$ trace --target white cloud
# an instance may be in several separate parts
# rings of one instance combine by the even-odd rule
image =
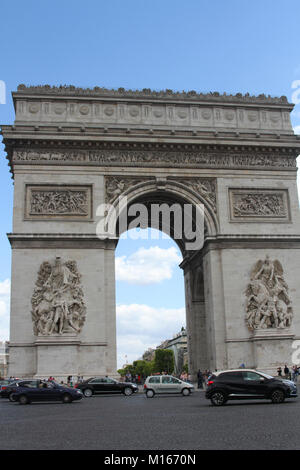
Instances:
[[[9,322],[10,300],[10,279],[5,280],[0,282],[0,341],[7,340],[9,339]]]
[[[173,270],[182,260],[182,258],[175,246],[167,249],[163,249],[157,246],[147,249],[143,247],[131,255],[127,256],[116,257],[116,279],[119,281],[125,281],[134,284],[154,284],[172,278]]]
[[[150,306],[141,304],[136,304],[124,305],[117,305],[117,335],[118,357],[118,368],[122,367],[125,363],[127,358],[128,363],[132,363],[132,361],[138,359],[150,347],[154,348],[159,345],[162,341],[172,338],[173,335],[179,332],[182,326],[185,326],[186,322],[185,308],[170,309],[164,308],[154,308]]]
[[[293,127],[295,134],[300,134],[300,125],[296,125],[298,126],[294,126],[294,129]]]
[[[10,295],[10,281],[11,280],[7,279],[4,281],[0,282],[0,296]]]

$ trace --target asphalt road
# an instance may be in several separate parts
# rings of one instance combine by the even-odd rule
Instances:
[[[188,397],[163,395],[148,399],[142,393],[128,397],[116,395],[97,396],[69,404],[53,403],[35,403],[23,406],[4,399],[0,399],[0,450],[53,450],[99,449],[104,450],[174,450],[231,449],[300,449],[300,399],[289,400],[279,405],[272,404],[268,401],[251,401],[229,402],[223,407],[213,407],[200,390]]]

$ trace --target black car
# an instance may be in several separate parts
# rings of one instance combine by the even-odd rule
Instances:
[[[4,388],[0,391],[0,394],[1,398],[7,398],[11,401],[15,401],[12,395],[18,391],[20,386],[22,387],[29,388],[34,388],[39,387],[42,381],[39,379],[27,379],[25,380],[19,379],[10,383]]]
[[[138,391],[138,386],[132,383],[120,382],[112,378],[106,377],[93,377],[81,383],[75,385],[76,389],[80,389],[83,393],[85,397],[90,397],[95,394],[100,393],[123,393],[124,395],[129,396]]]
[[[70,403],[75,400],[81,400],[83,396],[81,391],[60,385],[54,382],[41,382],[38,387],[24,387],[19,385],[17,391],[13,395],[12,399],[19,402],[21,404],[28,404],[35,401],[61,401],[64,403]]]
[[[1,379],[0,382],[0,397],[1,395],[1,391],[6,389],[11,383],[15,382],[15,380],[9,379]]]
[[[292,381],[279,379],[258,371],[249,369],[232,370],[216,372],[209,377],[205,397],[211,400],[212,404],[216,406],[224,405],[228,400],[245,399],[269,399],[274,403],[282,403],[287,398],[297,397],[297,387]]]

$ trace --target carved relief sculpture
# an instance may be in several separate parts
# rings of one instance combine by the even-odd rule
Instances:
[[[60,257],[56,257],[54,264],[47,262],[42,263],[38,273],[38,277],[32,298],[32,315],[34,335],[63,335],[67,333],[79,334],[85,321],[86,313],[86,308],[83,299],[83,294],[80,281],[81,276],[78,272],[76,262],[72,261],[62,262]]]
[[[263,329],[272,328],[290,328],[293,315],[291,301],[288,294],[288,286],[284,279],[282,264],[277,260],[271,261],[268,255],[264,261],[260,260],[257,262],[251,273],[251,281],[248,286],[246,292],[247,299],[246,312],[246,323],[251,330],[263,328]]]
[[[149,180],[149,178],[139,179],[138,178],[106,177],[106,201],[110,203],[114,201],[126,191],[131,187],[136,185],[142,182]]]
[[[81,218],[85,219],[91,217],[91,188],[87,187],[83,188],[74,186],[61,188],[57,186],[50,187],[46,185],[37,187],[28,185],[26,193],[26,218],[43,218],[47,217],[62,218],[70,216],[77,218]]]
[[[186,180],[187,185],[197,193],[201,195],[205,200],[211,204],[214,210],[214,212],[217,212],[216,197],[216,180],[214,179],[201,179],[199,178],[195,180],[189,179],[191,180]]]
[[[289,220],[289,212],[287,190],[259,190],[243,189],[241,190],[230,190],[231,208],[231,218],[234,219],[264,219],[276,219]]]

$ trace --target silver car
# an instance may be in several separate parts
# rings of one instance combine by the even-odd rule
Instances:
[[[155,394],[170,393],[170,394],[175,393],[180,393],[184,396],[188,396],[195,389],[191,383],[185,382],[177,378],[170,375],[155,375],[153,376],[149,376],[146,380],[144,385],[144,389],[145,393],[148,398],[152,398]]]

